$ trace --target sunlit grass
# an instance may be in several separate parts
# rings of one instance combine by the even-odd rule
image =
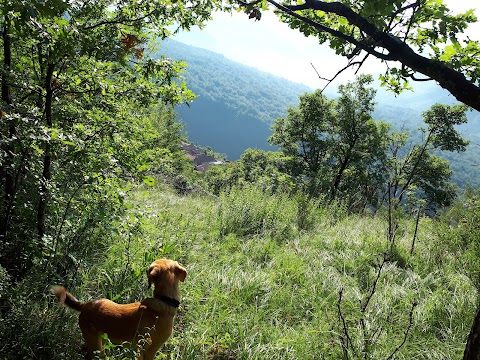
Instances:
[[[162,256],[180,261],[189,270],[186,282],[181,284],[182,303],[176,320],[175,333],[159,353],[158,359],[338,359],[346,357],[341,343],[346,331],[352,342],[347,355],[353,359],[387,359],[402,342],[408,327],[406,342],[395,354],[395,359],[460,359],[477,303],[477,292],[453,252],[444,246],[431,220],[422,219],[413,255],[409,255],[415,224],[406,221],[401,224],[396,241],[395,253],[386,256],[386,223],[382,215],[347,215],[341,207],[308,203],[301,197],[266,194],[253,187],[216,197],[203,194],[178,195],[168,186],[159,182],[153,187],[143,187],[130,194],[128,212],[112,235],[110,248],[98,260],[83,263],[70,291],[83,300],[104,296],[119,302],[135,301],[151,294],[143,272],[149,262]],[[62,328],[70,328],[75,341],[63,339],[63,353],[74,359],[81,359],[79,348],[80,338],[75,313],[50,304],[47,308],[30,306],[25,315],[35,313],[30,336],[32,345],[44,331],[59,339],[62,333],[40,321],[40,311],[51,323],[62,322]]]
[[[180,330],[164,350],[170,357],[182,359],[216,358],[223,359],[334,359],[343,357],[338,334],[342,332],[338,309],[339,291],[344,290],[340,309],[346,320],[358,357],[363,357],[365,338],[371,336],[367,358],[382,359],[387,358],[402,341],[409,322],[409,313],[413,303],[417,303],[406,343],[395,355],[397,359],[454,359],[460,356],[476,302],[476,291],[467,277],[456,271],[455,266],[439,263],[439,257],[450,263],[455,261],[451,254],[435,252],[435,234],[429,220],[422,221],[414,254],[409,256],[414,224],[405,221],[397,238],[396,254],[383,268],[367,310],[361,314],[359,304],[367,298],[375,281],[386,248],[386,224],[381,216],[347,216],[337,209],[316,208],[307,215],[315,220],[308,230],[298,228],[299,205],[296,198],[264,194],[253,188],[225,194],[219,198],[192,196],[182,198],[167,192],[162,195],[151,189],[133,196],[137,204],[143,203],[150,213],[164,214],[159,217],[149,215],[145,228],[145,237],[174,241],[176,252],[169,254],[182,260],[190,271],[187,281],[182,287],[183,301]],[[364,335],[359,324],[360,317],[365,318],[371,329],[370,334]]]

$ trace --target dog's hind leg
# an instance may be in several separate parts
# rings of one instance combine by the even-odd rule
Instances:
[[[101,333],[96,330],[91,324],[85,321],[82,321],[81,317],[79,323],[82,332],[85,343],[86,349],[87,347],[88,358],[93,360],[96,354],[102,356],[103,354],[103,347]]]

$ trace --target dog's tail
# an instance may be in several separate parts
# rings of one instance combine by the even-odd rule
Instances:
[[[82,307],[83,307],[84,303],[78,300],[73,296],[62,286],[52,286],[51,291],[55,296],[60,304],[63,304],[77,311],[81,311]]]

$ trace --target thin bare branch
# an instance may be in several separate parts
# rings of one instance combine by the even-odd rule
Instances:
[[[415,223],[415,227],[413,237],[411,246],[409,254],[412,255],[414,251],[415,244],[417,236],[420,218],[420,216],[422,211],[422,207],[421,204],[417,210],[417,214]]]
[[[242,6],[247,7],[254,6],[262,2],[264,0],[257,0],[250,2],[243,1],[241,0],[237,0],[238,3]]]
[[[388,360],[392,359],[397,352],[403,347],[407,340],[408,335],[411,328],[413,324],[413,315],[415,307],[418,305],[417,302],[414,301],[410,310],[409,316],[409,320],[408,325],[404,333],[404,337],[402,342],[398,345],[386,360]]]
[[[120,17],[116,19],[108,20],[101,21],[95,24],[88,26],[82,28],[82,31],[89,30],[91,30],[98,27],[106,25],[117,25],[115,24],[133,25],[141,21],[142,21],[151,16],[155,13],[156,9],[155,9],[150,12],[144,15],[137,18],[133,19],[122,18]]]
[[[391,26],[395,18],[400,14],[411,8],[416,8],[420,7],[420,0],[417,0],[416,2],[405,6],[397,10],[393,13],[392,14],[390,18],[390,21],[387,27],[387,31],[390,30],[391,30]],[[417,9],[414,9],[414,15]],[[412,17],[410,18],[413,18],[413,14]]]
[[[405,65],[403,63],[402,66],[401,72],[402,76],[406,78],[410,78],[415,81],[420,82],[425,82],[435,80],[431,78],[430,77],[426,78],[418,78],[416,77],[414,72],[409,71]]]
[[[365,61],[369,54],[365,54],[367,55],[360,61],[349,61],[347,65],[343,68],[338,71],[337,72],[332,78],[328,79],[321,76],[313,64],[312,62],[311,65],[315,71],[319,79],[327,81],[327,84],[322,88],[321,92],[323,92],[337,77],[349,68],[358,65],[358,67],[356,71],[355,72],[356,75]]]
[[[377,275],[369,294],[362,305],[360,310],[363,314],[365,312],[368,306],[371,299],[375,293],[382,271],[383,268],[386,262],[386,254],[383,255],[382,263],[381,263],[377,272]]]
[[[408,36],[409,33],[413,25],[417,11],[420,7],[420,3],[418,6],[414,8],[411,16],[409,20],[409,23],[406,30],[404,37],[403,42],[406,43]],[[420,2],[418,1],[417,1],[418,3]]]
[[[356,357],[357,357],[355,348],[351,339],[348,332],[348,327],[347,325],[341,309],[341,304],[343,293],[343,289],[339,289],[339,298],[337,302],[337,307],[339,316],[342,322],[343,330],[344,333],[346,338],[346,345],[345,343],[344,345],[342,340],[342,345],[344,349],[344,354],[347,360],[348,360],[348,347],[350,346],[355,356]]]
[[[355,71],[355,75],[357,75],[360,69],[363,65],[367,59],[370,55],[368,52],[361,61],[356,63],[357,64],[358,64],[357,70]]]

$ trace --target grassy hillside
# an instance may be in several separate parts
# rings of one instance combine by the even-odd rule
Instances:
[[[189,277],[182,290],[184,303],[176,335],[169,345],[170,354],[182,359],[338,359],[342,357],[341,340],[344,329],[342,317],[357,353],[353,358],[360,358],[364,345],[370,359],[386,359],[401,343],[408,325],[412,302],[416,304],[406,344],[395,354],[395,359],[459,359],[463,351],[463,346],[477,303],[477,290],[461,270],[462,266],[455,253],[447,251],[430,220],[423,219],[415,254],[408,256],[414,228],[413,222],[405,222],[402,226],[396,258],[386,261],[380,274],[377,289],[373,290],[385,246],[386,224],[382,216],[374,217],[348,216],[338,207],[305,202],[302,198],[293,199],[282,195],[269,196],[252,187],[215,198],[195,197],[179,198],[170,193],[147,189],[136,194],[134,202],[141,204],[148,203],[152,221],[149,226],[151,236],[161,240],[168,239],[176,244],[171,255],[182,261],[189,270]],[[362,313],[360,309],[367,301],[371,301]],[[362,329],[361,318],[365,319],[366,329]],[[339,290],[344,295],[339,304]]]
[[[178,196],[167,186],[157,182],[156,187],[143,187],[130,194],[128,214],[120,221],[106,247],[98,250],[97,258],[82,262],[66,283],[73,294],[84,300],[104,296],[119,302],[135,301],[149,295],[144,270],[154,258],[169,257],[180,261],[188,270],[187,281],[181,284],[182,303],[176,320],[175,334],[162,349],[160,359],[341,359],[347,350],[349,359],[385,359],[394,353],[393,359],[460,359],[477,303],[478,293],[467,275],[458,249],[442,236],[441,227],[426,218],[421,221],[414,254],[409,255],[415,223],[406,221],[401,224],[395,253],[384,262],[386,224],[383,216],[347,216],[341,208],[286,195],[268,195],[253,186],[216,197],[201,195]],[[21,342],[22,353],[6,358],[59,359],[80,359],[81,336],[77,323],[78,313],[58,307],[48,295],[41,301],[26,301],[22,294],[47,294],[49,284],[43,283],[41,271],[24,280],[24,284],[36,284],[37,288],[22,289],[21,283],[8,301],[16,308],[10,317],[2,318],[2,343]],[[109,358],[116,358],[127,349],[108,349]],[[24,325],[13,322],[14,317],[29,319]]]

